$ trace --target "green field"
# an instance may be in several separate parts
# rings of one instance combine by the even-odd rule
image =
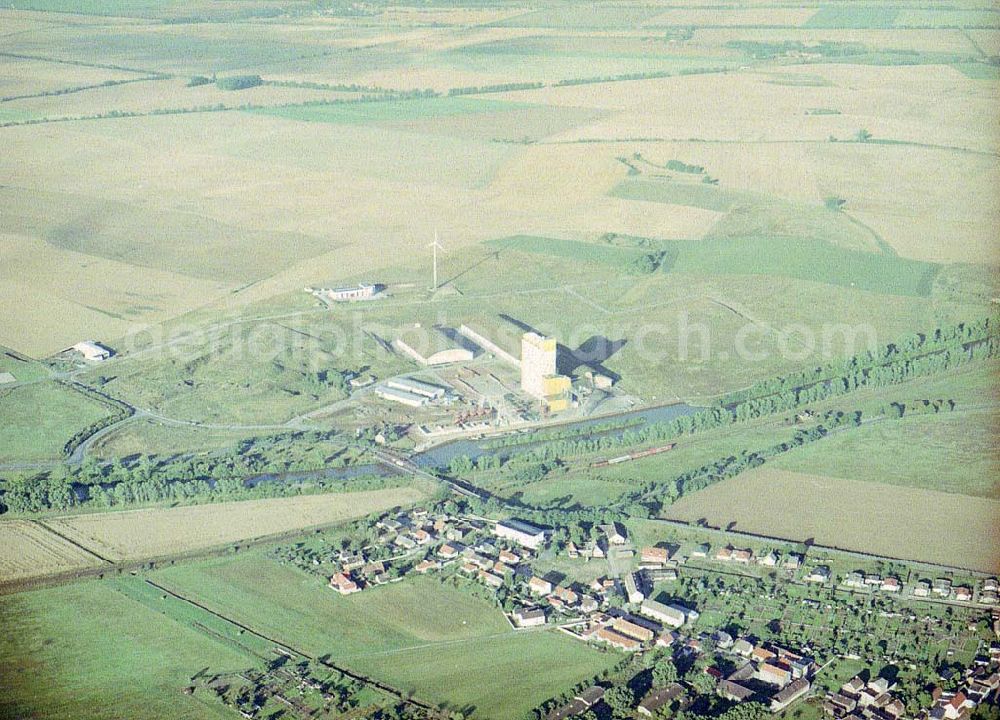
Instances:
[[[978,80],[984,80],[995,81],[1000,79],[1000,67],[983,63],[978,63],[966,62],[964,63],[955,63],[953,66],[967,77]]]
[[[649,180],[629,179],[615,186],[610,193],[614,197],[630,200],[664,203],[686,206],[719,212],[726,212],[739,203],[747,203],[754,200],[754,196],[748,193],[729,190],[705,183],[681,182],[661,182]]]
[[[21,383],[40,379],[46,377],[48,373],[47,368],[40,363],[21,358],[11,353],[5,348],[0,345],[0,373],[11,373],[17,382]],[[0,385],[0,390],[4,386]]]
[[[550,632],[519,633],[512,631],[500,611],[466,591],[440,584],[434,577],[415,578],[346,597],[339,596],[312,577],[256,556],[171,568],[153,574],[156,581],[259,631],[313,655],[329,654],[332,663],[342,664],[416,694],[419,698],[458,707],[475,706],[477,717],[515,718],[551,695],[553,687],[575,684],[612,664],[616,658]],[[492,682],[497,676],[506,678],[503,683]]]
[[[926,296],[930,294],[933,278],[939,267],[935,264],[893,256],[847,250],[808,238],[752,237],[748,238],[718,238],[695,243],[676,241],[667,244],[670,270],[707,275],[726,274],[749,274],[772,275],[830,284],[878,293],[908,296]]]
[[[776,460],[774,467],[801,472],[996,499],[1000,499],[1000,462],[995,454],[1000,438],[993,409],[932,415],[918,415],[897,421],[873,424],[834,437]]]
[[[659,270],[701,276],[742,275],[768,275],[829,284],[876,293],[906,296],[929,296],[939,265],[889,255],[849,250],[809,237],[752,236],[748,237],[712,237],[700,241],[662,240],[655,244],[664,254]],[[525,236],[518,236],[489,242],[489,246],[579,260],[623,266],[643,253],[636,250],[592,243]]]
[[[92,582],[0,597],[0,621],[4,629],[0,641],[0,717],[15,718],[101,720],[112,717],[170,718],[174,720],[201,720],[231,717],[219,707],[205,704],[180,692],[191,676],[206,666],[222,671],[236,671],[252,664],[252,659],[181,624],[168,619],[115,591],[109,584]]]
[[[504,250],[515,250],[521,252],[541,254],[578,261],[600,263],[622,267],[642,255],[641,251],[604,244],[591,243],[564,239],[519,235],[489,241],[485,243],[488,247]]]
[[[898,9],[890,7],[884,7],[873,5],[830,6],[821,8],[818,12],[807,20],[804,26],[810,28],[840,28],[883,29],[892,27],[899,13]]]
[[[14,460],[23,461],[53,459],[60,457],[65,443],[78,431],[108,415],[107,408],[75,391],[54,382],[41,382],[4,391],[0,389],[0,415],[4,420],[0,425],[0,460]]]

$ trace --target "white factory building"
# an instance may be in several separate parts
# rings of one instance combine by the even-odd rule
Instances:
[[[374,393],[380,398],[403,404],[412,407],[420,407],[426,405],[430,400],[425,396],[390,387],[383,386],[379,386],[374,389]]]
[[[499,537],[511,540],[521,545],[532,549],[536,549],[544,544],[546,535],[544,530],[524,521],[513,519],[498,522],[494,529],[494,533]]]
[[[402,377],[389,379],[384,383],[387,387],[422,396],[430,400],[434,400],[442,398],[447,394],[447,389],[437,385],[410,378]]]
[[[113,352],[109,349],[92,340],[87,340],[76,343],[69,349],[82,355],[85,360],[95,362],[106,360],[112,356]]]

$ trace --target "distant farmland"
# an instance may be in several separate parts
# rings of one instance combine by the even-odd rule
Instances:
[[[705,518],[710,524],[723,527],[735,522],[735,529],[801,541],[812,537],[817,543],[893,557],[947,564],[990,572],[1000,568],[1000,531],[995,521],[1000,515],[1000,501],[966,497],[921,489],[901,487],[888,488],[881,484],[788,472],[765,466],[689,495],[665,510],[664,517],[692,522]]]

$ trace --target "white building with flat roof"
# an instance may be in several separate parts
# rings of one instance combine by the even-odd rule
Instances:
[[[95,362],[109,359],[113,353],[111,349],[107,348],[92,340],[80,341],[74,345],[70,349],[82,355],[85,360]]]
[[[689,619],[694,621],[698,616],[697,612],[679,605],[673,604],[666,604],[653,600],[646,600],[640,607],[640,613],[646,616],[672,627],[682,627]]]
[[[421,396],[431,400],[439,399],[445,396],[447,392],[445,388],[415,379],[402,377],[403,378],[393,378],[386,381],[385,385],[390,388]]]
[[[379,397],[386,400],[397,402],[410,407],[420,407],[426,405],[430,400],[425,396],[393,387],[379,386],[375,388],[374,393]]]
[[[544,544],[546,535],[544,530],[526,522],[514,519],[497,522],[493,532],[499,537],[511,540],[521,545],[532,549],[536,549]]]

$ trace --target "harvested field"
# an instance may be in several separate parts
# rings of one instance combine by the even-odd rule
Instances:
[[[100,565],[101,561],[93,555],[63,539],[37,523],[28,520],[6,519],[0,521],[0,546],[5,550],[0,556],[0,582],[15,581]]]
[[[157,508],[61,517],[45,521],[59,532],[106,558],[116,561],[128,561],[210,548],[244,540],[321,525],[332,524],[396,506],[413,503],[425,496],[418,489],[406,487],[370,491],[242,501],[173,508]]]
[[[724,527],[735,522],[735,529],[801,541],[811,538],[821,544],[893,557],[952,565],[990,572],[1000,570],[1000,501],[905,487],[886,488],[883,484],[782,471],[766,466],[689,495],[665,510],[664,517],[692,522],[704,518],[712,525]]]

